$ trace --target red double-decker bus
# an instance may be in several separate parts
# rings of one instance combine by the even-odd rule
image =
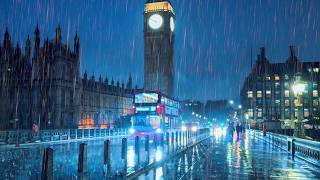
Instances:
[[[180,102],[161,93],[156,91],[141,91],[135,93],[134,98],[132,109],[133,116],[132,121],[130,132],[132,133],[139,134],[153,133],[155,132],[160,133],[169,129],[179,128],[181,120],[180,113]]]

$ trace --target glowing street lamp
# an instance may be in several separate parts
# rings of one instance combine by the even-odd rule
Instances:
[[[228,102],[232,105],[235,103],[233,102],[235,101],[231,100]]]
[[[295,81],[293,85],[292,86],[292,90],[296,99],[295,103],[295,107],[297,107],[298,111],[297,120],[295,121],[294,136],[297,137],[304,137],[304,126],[302,121],[303,117],[303,107],[302,100],[301,100],[303,95],[306,91],[307,85],[307,83],[301,80],[301,75],[299,72],[295,77]]]

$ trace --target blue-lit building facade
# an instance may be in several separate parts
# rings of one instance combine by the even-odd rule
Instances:
[[[320,110],[319,87],[319,70],[320,72],[319,60],[307,62],[298,58],[296,55],[294,46],[290,46],[288,59],[281,63],[270,63],[265,54],[265,49],[260,47],[260,53],[250,73],[246,78],[240,92],[240,99],[244,115],[244,120],[251,126],[261,127],[263,123],[266,123],[268,129],[293,129],[295,119],[297,119],[298,110],[295,106],[296,99],[292,90],[292,86],[295,80],[295,76],[298,72],[302,74],[302,80],[307,83],[306,93],[302,96],[304,122],[306,122],[311,128],[315,123]]]

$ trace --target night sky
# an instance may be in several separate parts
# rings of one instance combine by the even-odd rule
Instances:
[[[296,45],[298,58],[310,61],[320,60],[320,0],[314,0],[214,0],[171,0],[176,13],[175,46],[175,95],[180,99],[198,99],[202,101],[210,99],[232,99],[239,100],[239,90],[245,77],[249,73],[251,64],[251,47],[254,61],[258,52],[259,47],[265,46],[267,56],[271,62],[284,62],[288,55],[288,45]],[[131,72],[134,81],[139,87],[143,87],[143,9],[145,0],[11,0],[0,0],[0,24],[1,42],[6,26],[9,31],[14,42],[24,43],[28,33],[33,40],[33,32],[37,23],[39,24],[42,38],[46,37],[53,38],[56,26],[60,23],[63,31],[63,40],[72,43],[75,32],[79,33],[81,45],[81,62],[82,73],[86,70],[90,76],[94,73],[97,79],[100,74],[119,81],[126,80]]]

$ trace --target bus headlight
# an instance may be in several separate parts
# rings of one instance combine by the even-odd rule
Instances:
[[[182,131],[186,131],[187,129],[187,127],[186,126],[182,126],[181,129]]]
[[[129,133],[133,134],[135,131],[133,128],[130,128],[129,131]]]
[[[196,126],[192,126],[191,130],[194,132],[198,131],[197,130],[197,127]]]
[[[158,133],[162,133],[162,131],[159,127],[158,129],[156,129],[157,134]]]

